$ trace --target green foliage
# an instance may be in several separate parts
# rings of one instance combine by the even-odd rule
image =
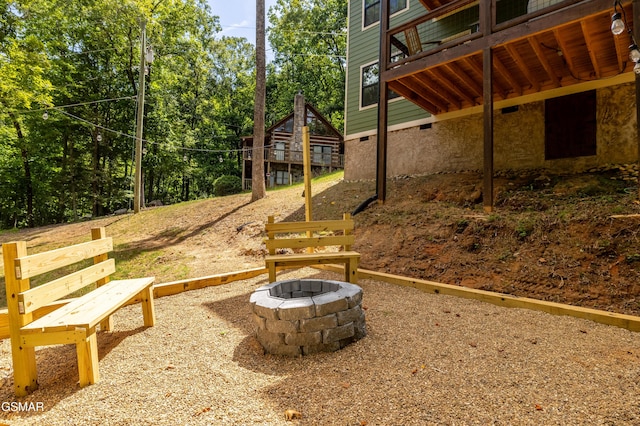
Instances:
[[[176,0],[161,2],[146,0],[112,0],[73,2],[62,0],[31,0],[0,2],[0,182],[0,228],[35,226],[102,215],[131,206],[134,177],[133,155],[140,54],[140,17],[146,17],[148,43],[154,47],[155,60],[148,69],[145,103],[143,172],[145,199],[170,203],[195,199],[212,193],[214,179],[221,175],[239,175],[241,136],[251,134],[253,110],[254,70],[254,47],[244,39],[220,37],[218,19],[204,0]]]
[[[213,185],[214,191],[214,196],[222,196],[236,194],[242,191],[242,181],[240,177],[234,176],[226,175],[220,177],[215,180]]]
[[[274,60],[270,67],[267,78],[267,125],[272,124],[292,111],[294,95],[300,91],[304,93],[306,101],[312,104],[339,129],[343,129],[344,117],[344,103],[346,68],[347,0],[280,0],[269,10],[268,19],[270,23],[269,41],[274,53]]]

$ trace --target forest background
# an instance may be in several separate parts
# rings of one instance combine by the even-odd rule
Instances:
[[[255,47],[244,38],[222,36],[218,17],[205,0],[0,0],[0,228],[32,227],[109,214],[132,206],[136,109],[141,38],[141,20],[146,20],[146,38],[154,53],[154,60],[147,68],[142,169],[145,201],[158,200],[165,204],[210,197],[216,178],[241,175],[241,136],[253,134],[253,110],[255,83]],[[267,36],[273,57],[267,68],[266,127],[293,111],[293,98],[298,91],[340,130],[343,126],[347,9],[347,0],[279,0],[267,13]]]

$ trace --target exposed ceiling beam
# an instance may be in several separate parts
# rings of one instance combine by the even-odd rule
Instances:
[[[510,84],[512,88],[514,93],[520,96],[522,95],[522,88],[513,75],[499,59],[496,55],[494,55],[493,62],[494,67],[497,72]]]
[[[535,36],[528,39],[529,43],[535,52],[538,59],[545,70],[554,87],[560,87],[560,81],[555,73],[553,68],[547,58],[539,42]]]
[[[540,86],[537,77],[533,75],[529,67],[513,44],[511,44],[506,46],[507,52],[511,55],[520,71],[525,75],[531,86],[535,91],[540,91]]]
[[[581,21],[581,26],[582,32],[589,55],[593,68],[596,78],[601,78],[602,76],[600,72],[600,68],[597,57],[593,48],[592,49],[593,40],[587,21]]]

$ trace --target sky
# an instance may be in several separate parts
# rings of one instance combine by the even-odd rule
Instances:
[[[256,26],[255,22],[256,8],[256,0],[207,0],[213,14],[219,16],[219,21],[222,28],[220,35],[242,37],[246,38],[250,42],[255,45],[255,40]],[[265,15],[267,14],[270,7],[276,3],[276,0],[265,0]],[[268,27],[268,21],[265,21],[265,27]]]

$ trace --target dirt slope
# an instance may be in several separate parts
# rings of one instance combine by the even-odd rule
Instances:
[[[632,314],[640,315],[640,248],[638,244],[640,221],[636,182],[623,180],[621,172],[615,169],[604,172],[568,176],[510,175],[495,179],[496,209],[492,214],[484,214],[481,201],[481,176],[476,173],[445,174],[395,179],[389,182],[387,203],[373,204],[356,216],[356,248],[362,255],[361,267],[365,268],[447,283]],[[120,277],[153,274],[161,282],[261,266],[264,252],[262,228],[267,215],[276,215],[277,220],[304,220],[304,202],[301,186],[270,192],[266,199],[250,204],[248,194],[192,202],[144,210],[141,214],[109,217],[82,223],[0,233],[0,242],[25,238],[34,250],[42,250],[87,238],[91,226],[104,226],[114,238]],[[343,182],[340,174],[313,182],[313,214],[316,219],[341,217],[342,212],[352,211],[375,192],[375,182]],[[631,215],[613,219],[611,215]]]

